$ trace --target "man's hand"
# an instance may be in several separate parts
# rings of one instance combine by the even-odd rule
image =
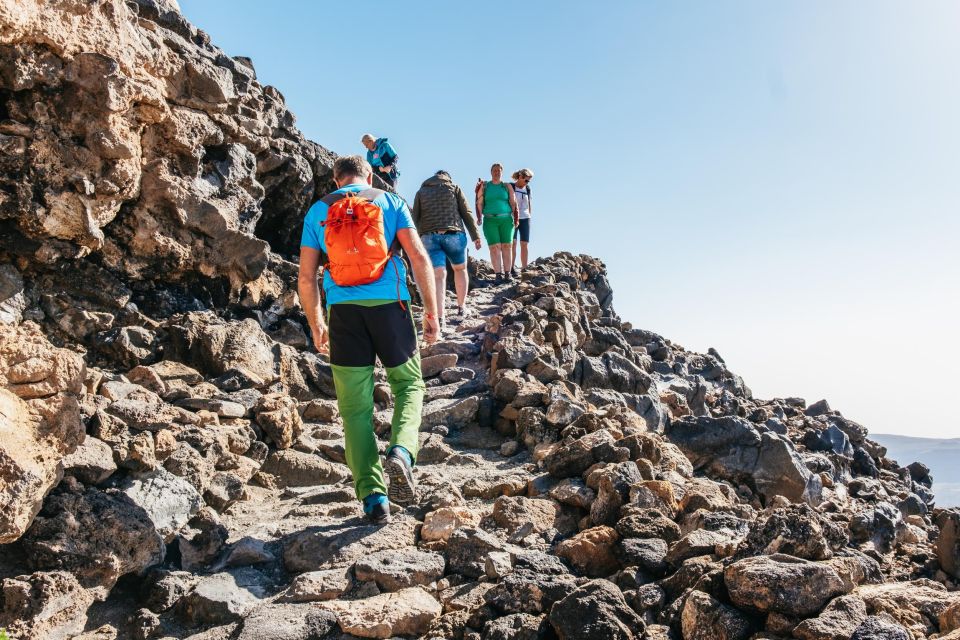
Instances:
[[[312,337],[314,346],[318,353],[325,354],[329,354],[329,335],[326,325],[321,323],[316,329],[312,330]]]
[[[385,173],[389,173],[392,167],[382,166],[378,168],[380,171]]]
[[[436,342],[439,336],[440,331],[439,320],[435,315],[424,314],[423,319],[423,331],[424,341],[428,344],[432,344]]]
[[[477,250],[480,250],[482,245],[481,241],[480,239],[476,239],[475,241],[474,239],[474,245]]]

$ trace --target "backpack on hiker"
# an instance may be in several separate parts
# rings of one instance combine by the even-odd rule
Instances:
[[[392,247],[386,244],[383,210],[373,201],[386,192],[376,189],[367,189],[359,192],[333,193],[326,196],[321,200],[329,207],[326,220],[320,224],[324,227],[324,240],[326,247],[326,260],[325,264],[334,282],[341,286],[352,286],[372,283],[381,277],[390,259],[396,255],[396,241]]]

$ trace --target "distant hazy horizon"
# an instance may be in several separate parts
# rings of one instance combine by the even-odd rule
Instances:
[[[410,199],[422,180],[443,167],[466,189],[495,162],[534,169],[532,255],[564,250],[593,255],[607,262],[621,317],[699,352],[713,346],[759,397],[826,398],[836,410],[876,432],[942,437],[960,434],[959,422],[942,406],[955,398],[954,363],[959,361],[960,235],[960,80],[955,67],[960,55],[960,2],[937,1],[921,3],[832,1],[643,3],[486,3],[466,12],[462,3],[264,3],[251,0],[179,0],[185,15],[231,55],[251,56],[261,82],[280,88],[305,135],[339,153],[360,153],[363,132],[389,137],[401,157],[400,192]]]
[[[960,457],[960,438],[929,438],[915,437],[893,434],[871,433],[870,438],[887,448],[887,455],[902,465],[908,465],[915,461],[923,462],[931,469],[933,480],[932,488],[936,497],[936,504],[942,507],[960,506],[960,467],[955,463]]]

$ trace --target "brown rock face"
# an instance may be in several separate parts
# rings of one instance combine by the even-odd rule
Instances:
[[[4,170],[0,183],[8,196],[0,207],[0,219],[12,220],[11,231],[32,243],[27,250],[40,261],[79,257],[100,251],[107,266],[134,276],[201,274],[225,279],[233,291],[262,274],[269,261],[268,243],[252,235],[255,228],[289,252],[299,236],[298,219],[311,201],[318,183],[328,186],[332,154],[301,137],[279,91],[259,84],[249,60],[228,57],[174,11],[158,3],[129,3],[118,0],[92,3],[4,1],[0,3],[0,88],[11,93],[2,127],[5,141],[0,156]]]
[[[941,566],[944,571],[960,580],[960,512],[954,510],[943,514],[938,521],[940,532],[936,542],[936,552]]]
[[[614,551],[615,544],[619,540],[619,536],[615,530],[606,526],[600,526],[583,531],[570,539],[562,542],[557,546],[556,554],[567,561],[581,572],[592,577],[600,577],[610,575],[619,567]]]
[[[3,580],[0,584],[0,628],[4,628],[15,638],[43,638],[47,640],[65,640],[83,631],[87,618],[87,609],[95,599],[93,593],[82,588],[72,574],[62,571],[46,573],[41,572]]]
[[[345,632],[364,638],[390,638],[396,636],[419,636],[426,632],[433,620],[440,616],[442,608],[439,602],[419,586],[392,593],[386,593],[362,600],[334,605],[329,605],[336,615],[341,629]]]
[[[76,449],[83,440],[84,434],[80,419],[77,396],[81,391],[86,368],[80,356],[67,350],[54,348],[43,336],[36,324],[28,323],[17,328],[0,324],[0,501],[4,506],[0,511],[0,544],[14,541],[24,533],[40,509],[44,498],[62,477],[61,459]]]

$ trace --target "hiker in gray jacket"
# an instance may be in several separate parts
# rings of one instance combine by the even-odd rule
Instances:
[[[436,311],[442,331],[445,325],[444,296],[446,277],[446,262],[448,258],[453,268],[458,312],[461,318],[467,314],[466,301],[468,285],[468,275],[466,270],[467,238],[464,229],[469,233],[476,249],[480,250],[481,244],[477,227],[463,192],[446,171],[440,170],[433,176],[424,181],[416,194],[411,212],[414,223],[432,262],[438,294]]]

